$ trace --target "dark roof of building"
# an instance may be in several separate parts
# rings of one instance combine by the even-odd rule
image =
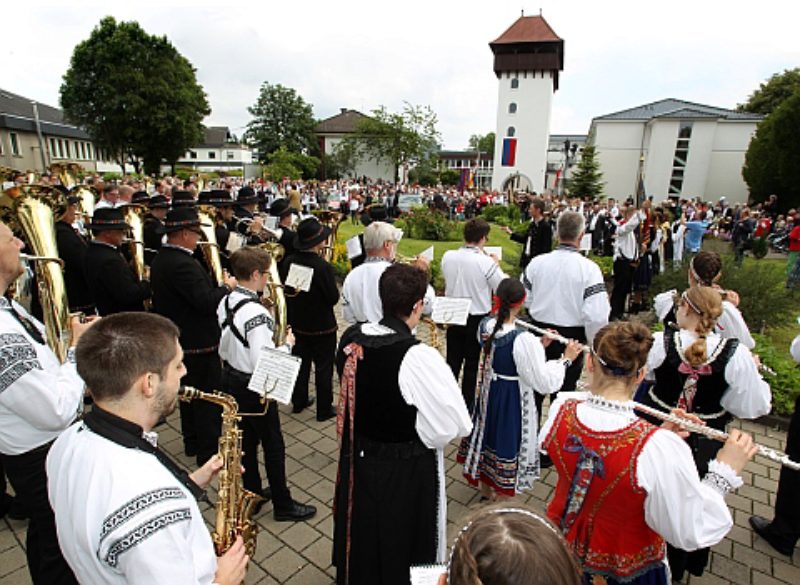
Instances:
[[[342,108],[340,113],[319,122],[315,127],[314,131],[318,134],[347,134],[356,132],[358,122],[369,117],[353,109]]]
[[[0,127],[16,130],[31,132],[36,132],[35,118],[33,104],[34,100],[16,94],[0,88]],[[44,134],[89,140],[89,135],[82,129],[65,121],[62,110],[42,103],[36,102],[41,127]]]
[[[204,127],[204,134],[202,143],[192,148],[210,148],[233,147],[239,146],[244,147],[236,142],[230,132],[229,127],[223,126],[218,126],[214,127]]]
[[[561,40],[542,16],[522,16],[515,21],[508,29],[490,44],[506,44],[561,41]]]
[[[756,121],[762,119],[763,115],[746,112],[742,112],[700,104],[672,98],[665,99],[594,118],[594,120],[649,120],[655,118],[697,118]]]
[[[474,150],[442,150],[438,152],[439,158],[447,159],[478,158],[478,152]],[[482,151],[480,153],[480,158],[483,159],[491,158],[494,154]]]

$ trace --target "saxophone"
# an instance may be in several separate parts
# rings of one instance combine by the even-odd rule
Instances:
[[[242,537],[247,554],[252,558],[256,548],[258,526],[252,518],[257,504],[264,499],[260,496],[243,488],[241,471],[242,431],[237,427],[242,415],[238,413],[238,404],[231,395],[220,392],[207,393],[188,386],[182,386],[178,393],[178,398],[186,403],[196,399],[207,401],[222,406],[222,431],[219,442],[219,454],[223,461],[223,466],[218,475],[219,486],[214,528],[212,538],[217,556],[222,556],[233,544],[238,536]]]

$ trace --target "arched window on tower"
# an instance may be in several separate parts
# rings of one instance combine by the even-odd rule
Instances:
[[[510,137],[514,137],[515,135],[515,129],[513,126],[509,126],[507,130],[507,136]]]
[[[519,85],[518,77],[517,79],[516,77],[511,79],[511,89],[517,89]]]
[[[515,114],[517,111],[517,104],[513,102],[509,104],[508,109],[508,113],[511,114]]]

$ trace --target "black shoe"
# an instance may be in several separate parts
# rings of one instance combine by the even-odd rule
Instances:
[[[337,410],[332,407],[328,411],[321,413],[323,414],[318,413],[316,418],[318,422],[323,422],[328,420],[337,416]]]
[[[261,496],[263,499],[256,504],[254,508],[254,515],[258,515],[261,511],[265,504],[270,501],[272,497],[271,488],[268,487],[261,491]]]
[[[275,521],[279,522],[300,521],[307,520],[313,517],[317,511],[316,507],[311,505],[304,505],[293,501],[291,507],[284,510],[275,509],[273,514]]]
[[[15,498],[7,494],[0,494],[0,519],[2,519],[11,509],[15,502]]]
[[[301,412],[306,408],[310,407],[311,406],[315,403],[315,399],[316,398],[312,397],[308,399],[308,401],[303,405],[294,405],[292,411],[292,412],[296,414]]]
[[[794,546],[790,546],[778,539],[775,535],[770,532],[770,522],[764,518],[759,516],[750,516],[749,522],[755,533],[765,540],[771,547],[781,554],[792,557],[794,550]]]

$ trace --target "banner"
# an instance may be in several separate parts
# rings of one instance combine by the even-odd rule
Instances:
[[[516,146],[517,142],[517,138],[503,138],[503,145],[501,165],[504,166],[515,166]]]

